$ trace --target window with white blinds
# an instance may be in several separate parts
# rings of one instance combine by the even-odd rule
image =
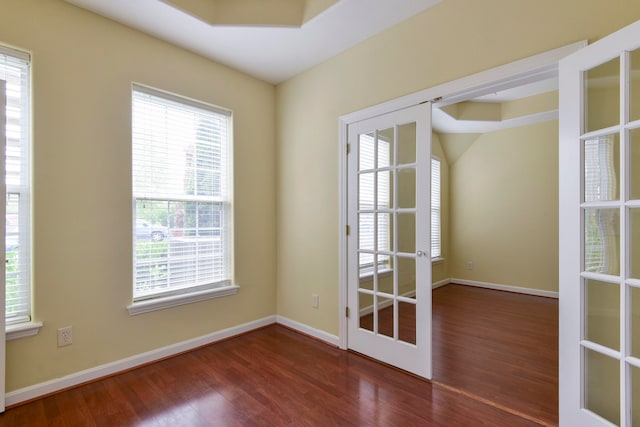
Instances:
[[[223,109],[135,84],[132,93],[132,166],[134,210],[133,232],[134,246],[134,278],[133,297],[136,301],[223,287],[231,285],[231,221],[230,188],[231,112]]]
[[[391,215],[376,215],[376,211],[384,211],[391,208],[391,184],[389,171],[378,171],[377,174],[372,173],[366,173],[361,176],[359,192],[359,202],[360,210],[368,213],[360,214],[359,229],[359,247],[370,250],[385,251],[390,251],[391,225],[389,219]],[[359,136],[360,151],[359,158],[361,170],[373,171],[377,168],[388,168],[391,157],[391,144],[378,135],[377,143],[377,163],[375,150],[376,140],[373,134],[363,134]],[[374,253],[361,252],[359,259],[361,275],[371,274],[374,269]],[[379,268],[389,267],[390,259],[389,255],[377,254],[377,263]]]
[[[31,321],[30,247],[30,174],[29,153],[31,136],[30,111],[30,54],[0,46],[0,79],[6,80],[6,161],[5,165],[6,189],[6,227],[5,231],[6,273],[6,305],[5,316],[7,325]]]
[[[440,160],[436,158],[432,158],[431,163],[431,255],[432,259],[442,257],[441,244],[441,181]]]

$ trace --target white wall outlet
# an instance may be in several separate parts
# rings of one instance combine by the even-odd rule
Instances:
[[[66,346],[71,345],[73,340],[72,328],[73,327],[69,326],[67,327],[59,328],[57,337],[58,339],[58,347]]]
[[[467,264],[467,269],[469,270],[473,270],[473,263],[472,261],[468,261]]]
[[[319,308],[319,296],[316,294],[312,294],[312,308]]]

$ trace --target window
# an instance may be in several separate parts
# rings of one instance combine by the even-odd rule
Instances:
[[[231,242],[230,165],[231,113],[227,110],[134,84],[132,95],[132,149],[134,272],[133,301],[137,302],[167,297],[190,295],[203,291],[218,290],[232,287]]]
[[[30,113],[30,54],[0,46],[0,79],[6,81],[7,104],[6,109],[6,220],[5,238],[6,264],[6,302],[5,319],[8,327],[31,322],[30,244],[30,174],[29,153],[31,136]]]
[[[441,243],[441,185],[440,160],[434,157],[431,161],[431,253],[432,259],[442,258]]]

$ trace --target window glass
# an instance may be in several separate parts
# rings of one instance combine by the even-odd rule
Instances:
[[[230,252],[231,211],[229,189],[230,112],[143,87],[135,86],[133,93],[132,137],[134,216],[133,232],[134,238],[134,300],[138,300],[231,285]]]

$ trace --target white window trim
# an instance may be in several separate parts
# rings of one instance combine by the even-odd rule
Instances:
[[[224,287],[193,292],[146,300],[138,301],[131,304],[127,307],[128,313],[132,316],[150,312],[192,303],[237,294],[240,287],[237,284]]]
[[[6,341],[9,341],[18,339],[37,335],[44,324],[41,322],[23,322],[21,323],[16,323],[7,325],[5,329],[6,333]]]

